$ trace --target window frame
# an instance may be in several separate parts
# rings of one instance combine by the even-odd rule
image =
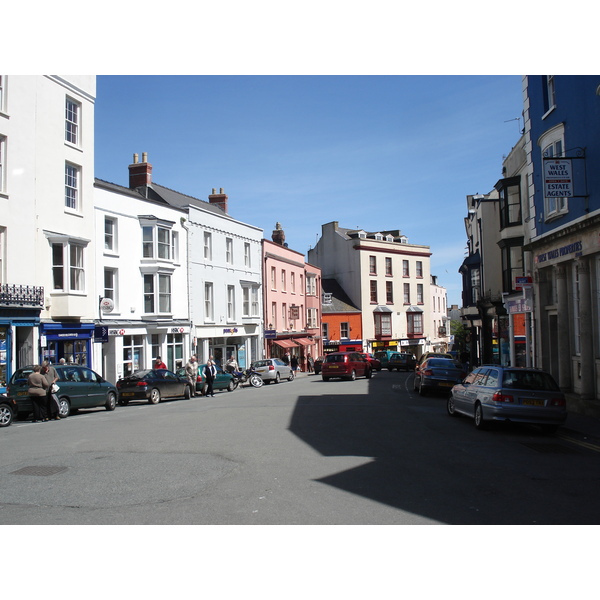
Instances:
[[[81,129],[80,125],[82,104],[76,100],[66,95],[65,106],[65,142],[76,147],[81,147]],[[74,107],[76,110],[70,110],[70,106]],[[74,119],[70,119],[70,115],[74,115]]]
[[[390,257],[385,257],[385,275],[390,277],[393,276],[392,258]]]
[[[393,294],[393,282],[391,281],[387,281],[385,282],[386,286],[386,304],[392,304],[394,303]]]
[[[203,246],[203,252],[204,260],[212,261],[212,233],[210,232],[204,231]]]
[[[377,285],[377,280],[370,280],[369,292],[370,296],[370,303],[373,304],[377,304],[378,300]]]
[[[210,322],[214,322],[214,287],[213,282],[204,282],[204,309],[205,311],[204,320]]]
[[[348,322],[340,322],[340,339],[350,339],[350,323]],[[346,335],[343,334],[345,333]]]
[[[86,294],[86,279],[85,275],[86,265],[86,251],[87,243],[68,239],[68,240],[51,241],[51,253],[52,275],[53,285],[52,292],[57,293],[63,292],[65,293]],[[61,286],[57,286],[58,274],[60,273]],[[56,261],[60,254],[60,263]]]
[[[65,198],[64,202],[65,210],[80,213],[81,211],[81,177],[82,171],[80,166],[66,160],[65,165]]]
[[[374,255],[369,255],[369,275],[377,275],[377,262],[376,258],[378,258]]]

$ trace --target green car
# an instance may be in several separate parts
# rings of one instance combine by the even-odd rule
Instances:
[[[232,375],[223,371],[223,370],[216,366],[217,374],[213,383],[213,390],[223,390],[225,389],[231,393],[237,386]],[[207,386],[203,374],[206,364],[198,364],[198,373],[196,381],[196,392],[202,395],[206,395]],[[177,370],[177,375],[181,377],[186,377],[185,368],[183,367]]]
[[[74,410],[87,408],[104,407],[109,411],[115,410],[117,402],[117,390],[115,386],[87,367],[76,365],[53,365],[59,377],[57,384],[59,388],[57,395],[59,399],[59,416],[64,419]],[[33,410],[32,404],[28,391],[28,377],[33,371],[33,364],[17,370],[12,376],[7,388],[7,395],[17,401],[18,418],[24,420]]]

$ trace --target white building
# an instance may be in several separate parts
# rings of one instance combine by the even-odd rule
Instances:
[[[429,347],[431,351],[444,352],[448,352],[450,329],[450,320],[447,315],[447,293],[445,288],[437,284],[437,276],[432,275],[430,288],[431,300],[431,317],[432,321],[431,332],[431,337],[429,340]]]
[[[96,285],[101,302],[98,325],[103,328],[104,342],[96,344],[94,368],[112,382],[138,369],[150,368],[159,355],[170,370],[174,370],[184,365],[189,355],[190,343],[190,329],[188,299],[187,231],[185,227],[187,212],[182,208],[173,207],[161,201],[144,197],[140,192],[96,179],[95,188],[95,223],[97,235],[97,254]]]
[[[262,356],[262,282],[261,251],[262,229],[238,221],[228,215],[228,197],[223,192],[210,194],[207,202],[152,182],[152,167],[144,153],[139,163],[137,154],[129,168],[129,189],[99,182],[97,227],[99,232],[112,230],[103,220],[114,218],[114,227],[120,243],[127,244],[132,254],[103,252],[104,281],[110,282],[123,258],[133,263],[122,267],[127,276],[118,278],[126,288],[116,294],[115,303],[123,320],[116,322],[109,314],[109,340],[115,336],[126,336],[122,343],[106,349],[106,364],[110,363],[112,351],[117,365],[121,363],[123,372],[137,353],[140,366],[149,367],[158,352],[171,370],[185,363],[191,354],[196,354],[201,364],[211,355],[221,364],[233,354],[241,367]],[[153,313],[145,308],[151,284],[156,295]],[[159,305],[166,297],[166,289],[170,290],[170,311]],[[126,328],[129,320],[137,321],[139,332]],[[122,196],[109,202],[100,191]],[[148,257],[151,230],[154,256]],[[102,294],[110,298],[110,285],[105,285]],[[124,236],[119,229],[122,225],[130,228]],[[137,335],[134,346],[128,343],[131,335]],[[120,296],[127,293],[127,301]]]
[[[431,339],[430,266],[431,253],[428,246],[409,244],[407,238],[397,230],[373,232],[340,228],[337,221],[322,225],[322,234],[315,247],[308,252],[308,262],[321,268],[323,278],[335,279],[362,313],[363,333],[363,347],[367,352],[387,348],[413,352],[417,357],[427,350],[427,338]]]
[[[0,387],[15,369],[47,357],[54,361],[62,357],[84,364],[90,364],[94,326],[98,303],[94,288],[95,278],[93,198],[95,76],[11,76],[0,75]]]

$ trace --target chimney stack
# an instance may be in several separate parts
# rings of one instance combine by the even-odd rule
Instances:
[[[142,163],[138,162],[139,155],[134,152],[133,159],[133,163],[129,165],[129,186],[131,190],[142,186],[149,186],[152,182],[152,165],[147,162],[147,154],[145,151],[142,155]]]
[[[278,221],[276,224],[276,228],[272,233],[272,241],[282,246],[284,246],[285,238],[285,234],[280,223]]]
[[[217,195],[215,187],[214,189],[213,187],[212,192],[208,197],[209,203],[217,206],[222,209],[224,213],[228,214],[228,196],[224,193],[224,189],[220,187],[220,191]]]

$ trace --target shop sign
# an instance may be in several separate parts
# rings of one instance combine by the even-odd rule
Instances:
[[[572,163],[570,159],[552,159],[544,161],[544,193],[546,198],[569,198],[573,197]]]
[[[108,328],[105,326],[96,326],[94,330],[94,342],[99,343],[108,343]]]
[[[226,335],[233,335],[238,333],[238,329],[236,328],[227,328],[223,329],[223,334]]]
[[[277,331],[272,329],[267,329],[269,330],[264,330],[264,338],[267,339],[275,339],[277,336]]]
[[[583,249],[583,244],[581,241],[577,241],[558,248],[552,249],[535,256],[535,262],[538,264],[568,256],[572,254],[576,256],[581,256]]]

